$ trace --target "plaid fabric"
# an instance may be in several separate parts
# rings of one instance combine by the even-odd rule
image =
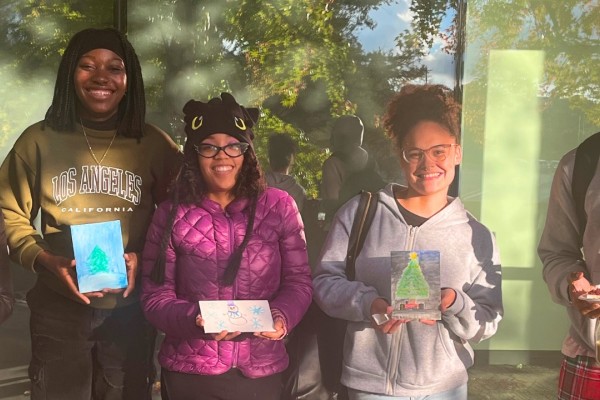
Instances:
[[[575,358],[565,357],[561,364],[558,389],[558,400],[600,400],[600,365],[594,358],[582,356],[578,356]]]

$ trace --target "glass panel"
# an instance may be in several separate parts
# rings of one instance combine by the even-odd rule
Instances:
[[[140,56],[146,85],[150,120],[166,130],[182,144],[184,140],[181,111],[185,102],[192,98],[205,101],[223,91],[231,91],[242,105],[262,106],[263,113],[255,144],[263,166],[267,166],[266,136],[274,132],[286,132],[299,142],[300,150],[292,171],[307,190],[310,197],[317,197],[322,162],[328,157],[329,135],[336,116],[355,112],[365,123],[364,145],[374,156],[389,181],[401,180],[396,156],[392,152],[380,124],[384,106],[391,95],[406,81],[441,82],[454,87],[452,44],[441,39],[440,31],[451,30],[456,13],[447,11],[447,2],[437,2],[435,6],[411,6],[405,1],[372,0],[328,2],[316,2],[309,0],[279,0],[267,2],[182,1],[160,2],[145,0],[129,0],[127,17],[129,37]]]
[[[598,45],[599,6],[597,2],[569,0],[561,1],[546,0],[527,4],[517,1],[472,1],[468,3],[467,13],[463,112],[463,132],[464,156],[460,179],[460,195],[469,209],[496,233],[502,256],[504,285],[505,317],[498,334],[486,345],[499,350],[539,350],[558,349],[567,330],[567,322],[562,309],[551,302],[543,281],[536,248],[545,220],[548,197],[554,171],[561,156],[600,127],[600,76],[595,73],[600,52]]]
[[[92,2],[84,0],[77,1],[29,2],[14,0],[4,1],[0,7],[0,79],[3,83],[0,87],[0,150],[0,160],[3,160],[17,138],[27,126],[42,119],[51,103],[60,57],[70,38],[74,33],[87,27],[100,27],[113,25],[113,9],[112,2],[96,1]]]

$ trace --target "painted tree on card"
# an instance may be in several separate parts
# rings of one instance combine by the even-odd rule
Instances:
[[[90,274],[95,274],[109,272],[109,259],[107,255],[99,246],[95,246],[89,256],[86,262],[89,267]]]
[[[397,284],[396,293],[397,298],[413,300],[425,299],[429,299],[429,286],[421,269],[419,262],[418,252],[411,252],[409,256],[410,259],[407,266],[403,271]]]

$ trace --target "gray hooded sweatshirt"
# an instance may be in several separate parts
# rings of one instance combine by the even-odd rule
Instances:
[[[588,219],[583,236],[583,250],[579,245],[580,229],[571,190],[572,177],[575,158],[575,149],[564,155],[557,168],[552,183],[545,226],[538,247],[538,254],[543,264],[543,277],[547,284],[553,301],[566,307],[572,325],[562,347],[562,353],[570,357],[582,356],[595,357],[595,346],[594,331],[597,321],[583,316],[570,302],[568,291],[568,277],[573,272],[583,272],[588,280],[595,285],[600,285],[600,198],[598,194],[600,189],[600,163],[590,184],[585,201],[585,209]]]
[[[314,275],[314,299],[328,315],[349,321],[345,338],[342,383],[353,389],[392,396],[424,396],[446,391],[465,384],[468,379],[467,370],[473,363],[473,350],[468,342],[478,342],[493,335],[503,314],[501,287],[501,267],[494,237],[489,230],[468,213],[459,198],[449,198],[449,204],[419,227],[408,226],[400,213],[394,195],[394,184],[390,184],[380,192],[377,210],[363,248],[356,261],[356,281],[348,281],[345,275],[345,263],[349,234],[359,201],[359,195],[346,203],[336,214]],[[401,250],[436,250],[440,252],[440,287],[455,289],[457,296],[455,302],[442,315],[442,320],[430,326],[414,320],[402,325],[400,330],[393,334],[385,334],[373,328],[370,313],[371,304],[377,298],[385,298],[389,303],[391,296],[391,265],[390,252]]]
[[[299,211],[302,211],[303,205],[306,198],[306,192],[304,188],[299,184],[293,176],[287,175],[282,173],[271,171],[267,171],[265,174],[265,178],[268,186],[276,188],[287,192],[295,201]]]

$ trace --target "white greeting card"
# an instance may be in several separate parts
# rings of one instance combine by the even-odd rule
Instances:
[[[231,332],[275,332],[273,321],[269,304],[267,300],[215,300],[213,301],[199,301],[200,312],[204,321],[204,331],[207,333],[218,333],[224,330]]]

